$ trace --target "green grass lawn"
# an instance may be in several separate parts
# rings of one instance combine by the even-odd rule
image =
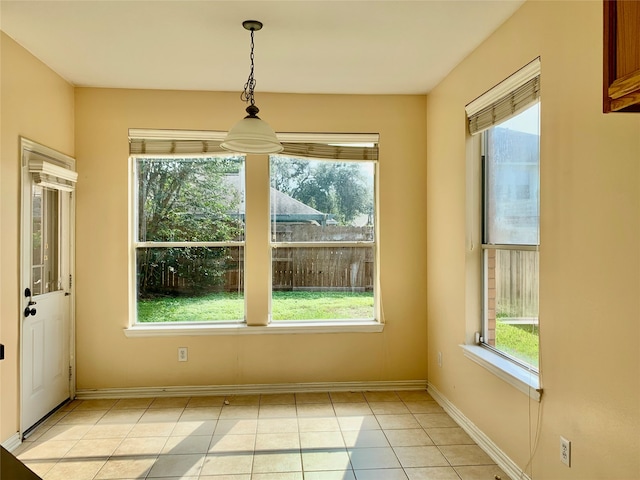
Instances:
[[[244,299],[241,295],[230,293],[217,293],[204,296],[194,297],[160,297],[149,299],[138,300],[138,322],[190,322],[223,320],[227,321],[244,320]]]
[[[518,326],[503,323],[498,320],[496,323],[496,348],[501,350],[537,368],[538,368],[538,362],[539,340],[537,326],[529,325],[522,325]]]
[[[290,291],[288,292],[274,292],[272,300],[272,320],[316,320],[373,318],[373,294],[369,292],[326,292]],[[193,322],[216,321],[244,321],[244,297],[238,294],[228,293],[217,293],[198,297],[161,297],[138,301],[138,322]],[[529,326],[516,326],[503,323],[498,320],[496,324],[496,347],[538,368],[538,343],[537,327]]]
[[[345,319],[352,319],[373,318],[373,308],[374,304],[373,293],[369,292],[274,292],[272,299],[272,320]]]
[[[373,317],[373,294],[369,292],[319,292],[298,291],[294,292],[274,292],[272,299],[272,320],[356,319]],[[217,293],[198,297],[162,297],[138,300],[138,322],[188,322],[211,321],[242,321],[244,317],[244,296],[232,293]]]

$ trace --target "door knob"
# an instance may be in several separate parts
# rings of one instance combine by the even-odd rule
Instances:
[[[26,307],[24,311],[24,315],[25,317],[29,317],[31,315],[36,315],[36,313],[37,313],[35,308]]]

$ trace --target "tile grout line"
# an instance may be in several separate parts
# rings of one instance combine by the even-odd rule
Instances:
[[[255,457],[257,445],[258,434],[258,423],[261,418],[260,416],[261,408],[270,405],[293,405],[295,409],[297,436],[299,447],[297,451],[300,456],[301,467],[303,474],[305,470],[302,455],[304,450],[302,447],[302,435],[300,419],[306,417],[301,417],[297,406],[308,405],[321,405],[326,404],[331,405],[332,416],[338,424],[338,429],[343,445],[341,448],[346,450],[349,460],[349,470],[355,474],[355,469],[352,460],[352,451],[358,449],[357,445],[348,446],[344,428],[339,419],[344,416],[348,417],[350,415],[340,415],[336,405],[346,405],[350,403],[366,403],[368,409],[375,420],[388,446],[383,448],[390,448],[403,473],[409,477],[406,469],[411,467],[405,467],[400,460],[396,448],[402,447],[402,445],[393,446],[388,435],[388,430],[405,430],[409,427],[396,429],[392,428],[383,428],[379,421],[379,416],[390,415],[403,415],[406,413],[393,413],[393,409],[388,410],[384,410],[383,405],[378,405],[386,402],[390,403],[397,403],[402,405],[410,415],[432,444],[445,459],[448,465],[455,473],[457,477],[462,478],[457,469],[453,466],[440,447],[449,445],[439,445],[431,436],[427,431],[427,427],[422,424],[417,416],[421,414],[430,415],[433,413],[427,412],[412,411],[408,403],[420,403],[424,400],[418,399],[403,398],[394,391],[390,392],[397,397],[391,400],[378,399],[376,396],[387,392],[360,392],[363,398],[363,402],[357,402],[348,400],[341,402],[331,396],[330,392],[326,392],[329,401],[302,401],[294,394],[293,399],[293,403],[263,403],[263,395],[258,396],[257,402],[256,425],[255,433],[253,439],[253,445],[252,474],[255,467]],[[171,431],[166,435],[161,435],[164,439],[163,445],[159,448],[158,453],[153,454],[154,462],[149,468],[146,474],[146,478],[151,474],[151,470],[158,459],[164,455],[170,455],[171,451],[163,453],[170,438],[175,437],[172,433],[175,432],[178,425],[186,412],[190,408],[209,408],[204,405],[195,405],[189,408],[189,403],[194,397],[187,397],[181,406],[172,406],[171,401],[168,401],[166,406],[161,406],[153,409],[153,405],[158,398],[151,399],[147,406],[139,409],[143,411],[139,417],[131,425],[130,430],[120,438],[118,444],[107,458],[104,465],[96,472],[95,477],[99,476],[99,473],[109,459],[116,459],[122,457],[114,455],[122,445],[127,438],[146,438],[131,436],[131,433],[136,426],[146,422],[142,421],[146,414],[164,409],[180,409]],[[72,413],[83,412],[104,412],[91,425],[88,431],[83,433],[79,438],[73,440],[72,445],[62,457],[58,458],[56,462],[49,470],[66,458],[66,455],[83,440],[90,440],[85,438],[87,434],[111,413],[118,412],[125,412],[129,410],[138,410],[136,407],[118,409],[117,405],[125,399],[121,399],[116,401],[107,408],[103,409],[99,408],[81,408],[82,404],[91,402],[92,400],[82,401],[69,410],[65,410],[65,414],[56,419],[56,421],[47,426],[47,430],[43,431],[33,442],[27,442],[34,444],[44,444],[47,440],[41,440],[48,430],[56,426],[67,425],[82,425],[82,423],[60,423],[65,418]],[[216,425],[213,426],[210,442],[212,442],[225,408],[224,400],[233,397],[225,396],[215,419]],[[211,443],[204,454],[198,454],[203,456],[203,462],[198,472],[198,476],[200,476],[204,465],[204,460],[210,453]],[[436,402],[425,392],[427,395],[426,403]],[[252,404],[247,404],[241,403],[233,406],[255,406]],[[455,428],[457,424],[450,427],[431,427],[434,428]],[[190,434],[181,436],[188,438],[195,435]],[[264,419],[273,418],[282,418],[280,417],[264,417]],[[366,393],[373,393],[368,399]],[[360,447],[363,448],[374,448],[372,447]],[[307,418],[314,418],[312,415]],[[94,440],[101,440],[99,437]],[[468,445],[462,443],[459,445]],[[183,454],[189,454],[188,451]]]

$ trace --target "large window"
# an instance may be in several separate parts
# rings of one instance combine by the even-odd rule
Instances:
[[[284,151],[277,156],[228,154],[219,147],[225,132],[141,130],[129,130],[131,173],[131,308],[134,332],[209,331],[250,331],[244,327],[265,327],[273,321],[273,333],[298,328],[353,328],[359,331],[379,331],[377,288],[376,202],[377,134],[281,134]]]
[[[140,155],[134,158],[135,198],[135,263],[137,322],[175,322],[244,321],[243,261],[244,239],[244,161],[243,157],[188,155],[167,157]]]
[[[538,292],[539,198],[539,102],[516,116],[485,131],[484,180],[484,226],[483,253],[485,296],[483,339],[486,344],[534,369],[538,368]]]
[[[481,345],[532,372],[537,372],[539,365],[539,321],[538,308],[540,216],[540,59],[536,59],[466,106],[470,134],[480,139],[481,150],[482,218],[482,327],[479,337]]]
[[[371,320],[375,318],[374,303],[375,256],[375,161],[313,160],[298,156],[270,156],[272,268],[272,320]]]

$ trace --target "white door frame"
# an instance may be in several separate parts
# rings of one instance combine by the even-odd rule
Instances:
[[[75,319],[75,184],[77,177],[75,166],[76,162],[74,158],[20,136],[21,171],[20,244],[19,312],[20,384],[20,439],[29,425],[23,425],[23,411],[24,401],[22,397],[23,367],[22,357],[23,321],[23,313],[28,300],[24,295],[24,289],[26,285],[30,285],[31,273],[31,242],[30,235],[25,235],[27,229],[31,230],[31,213],[27,207],[31,202],[31,186],[34,179],[44,186],[70,192],[69,207],[69,272],[71,276],[69,314],[69,360],[70,364],[69,391],[69,398],[74,399],[76,391]]]

